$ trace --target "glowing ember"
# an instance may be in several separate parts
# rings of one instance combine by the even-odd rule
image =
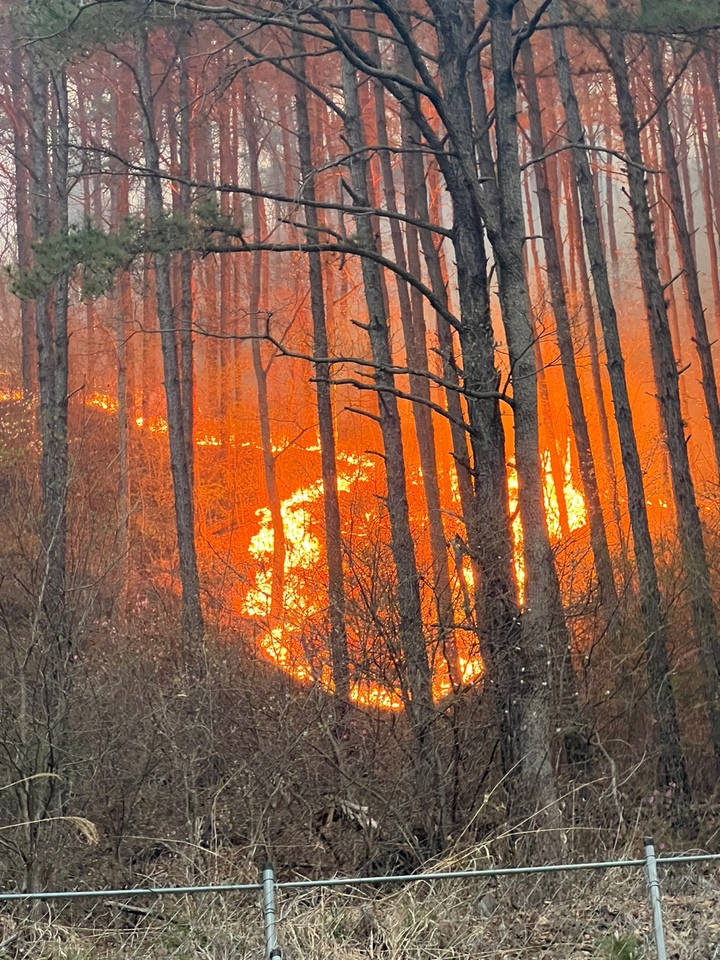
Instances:
[[[138,427],[147,429],[150,433],[161,434],[167,433],[168,429],[167,420],[161,417],[150,416],[146,419],[140,416],[135,419],[135,422]]]
[[[18,401],[23,399],[23,395],[22,391],[18,390],[11,390],[1,391],[0,389],[0,402],[13,401]]]
[[[111,396],[95,392],[86,399],[87,406],[94,407],[110,413],[116,413],[118,408],[117,400]]]

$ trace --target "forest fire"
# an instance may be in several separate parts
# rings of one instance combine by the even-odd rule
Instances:
[[[247,534],[247,562],[253,572],[251,586],[246,590],[241,606],[243,616],[256,625],[255,644],[262,655],[301,684],[318,683],[329,692],[334,689],[325,637],[327,611],[323,579],[324,553],[320,512],[324,488],[321,480],[302,486],[280,503],[285,546],[282,625],[269,626],[273,589],[272,566],[274,539],[271,511],[265,506],[257,509],[258,530]],[[356,539],[377,536],[380,514],[350,501],[352,493],[376,482],[376,461],[365,454],[344,454],[339,460],[338,491],[349,499],[346,511],[347,529],[353,528]],[[359,706],[394,711],[403,709],[403,694],[397,683],[364,677],[361,669],[350,683],[350,698]],[[483,665],[474,643],[469,643],[466,629],[456,629],[448,639],[456,649],[457,665],[463,685],[473,685],[483,676]],[[588,521],[584,500],[574,482],[569,441],[563,458],[564,496],[571,533],[581,529]],[[513,522],[516,574],[521,600],[525,575],[522,554],[522,528],[517,507],[517,475],[511,463],[508,470],[508,500]],[[543,483],[548,527],[553,542],[561,541],[558,496],[547,450],[543,455]],[[466,606],[474,588],[472,568],[466,555],[458,570],[453,602],[458,624],[467,614]],[[438,702],[452,692],[453,684],[442,650],[433,657],[433,696]],[[85,399],[86,407],[113,415],[118,411],[117,398],[95,391]],[[153,434],[167,433],[167,420],[161,416],[137,417],[132,421],[137,429]],[[348,639],[353,659],[359,663],[366,659],[363,649],[367,641],[350,630]],[[196,435],[195,444],[202,448],[223,447],[223,441],[209,429]],[[425,598],[428,624],[434,619],[431,599]],[[303,448],[306,453],[318,453],[318,445]],[[233,433],[224,443],[234,446],[237,440]],[[240,445],[246,448],[252,445],[244,440]]]
[[[581,860],[583,843],[613,851],[669,811],[666,831],[695,844],[712,842],[712,794],[720,767],[720,392],[720,39],[713,0],[506,0],[288,4],[279,0],[69,4],[0,0],[2,155],[0,170],[0,651],[2,804],[8,831],[2,884],[43,898],[56,887],[45,865],[66,860],[69,821],[91,825],[112,865],[71,863],[66,880],[133,874],[128,883],[240,874],[266,848],[289,875],[388,873],[466,858]],[[132,937],[142,948],[159,927],[155,910],[139,912]],[[360,833],[338,816],[342,809],[368,811]]]
[[[325,602],[318,574],[323,562],[323,550],[317,534],[318,520],[312,516],[312,507],[322,499],[322,481],[297,489],[281,506],[286,549],[284,569],[283,625],[261,630],[256,641],[262,654],[299,682],[320,684],[330,692],[333,688],[328,650],[323,642]],[[257,564],[254,582],[246,594],[243,612],[261,625],[269,622],[273,588],[272,569],[274,542],[271,512],[264,507],[257,511],[260,527],[250,540],[248,551]],[[359,705],[391,710],[402,710],[403,696],[398,687],[365,679],[351,682],[351,699]],[[563,463],[564,485],[563,490],[571,533],[587,524],[585,501],[573,482],[569,442]],[[464,686],[474,684],[484,673],[481,659],[468,643],[465,630],[454,630],[451,640],[457,651],[457,663]],[[515,542],[515,567],[521,601],[525,574],[522,556],[522,528],[517,509],[517,476],[512,466],[508,472],[508,492]],[[546,452],[543,457],[545,469],[543,478],[548,527],[554,543],[561,539],[558,497],[550,467],[550,455]],[[354,467],[353,473],[341,472],[338,483],[340,491],[347,492],[366,478],[374,463],[369,458],[353,457],[350,466]],[[454,690],[447,663],[441,655],[433,661],[433,696],[438,702]],[[469,562],[462,567],[461,575],[465,583],[459,585],[454,601],[456,616],[462,616],[462,587],[473,589],[472,573]],[[350,636],[349,641],[358,661],[363,660],[361,639]],[[369,513],[365,519],[373,521]]]

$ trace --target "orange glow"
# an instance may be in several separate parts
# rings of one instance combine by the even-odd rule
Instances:
[[[583,527],[587,522],[587,513],[584,498],[581,492],[575,487],[572,475],[570,439],[568,439],[565,452],[563,466],[563,492],[567,509],[569,530],[573,532]],[[545,451],[542,456],[544,497],[548,529],[551,539],[558,542],[561,538],[560,517],[556,486],[551,467],[549,451]]]
[[[524,603],[525,571],[523,553],[523,540],[522,525],[518,507],[518,478],[514,463],[508,468],[508,493],[514,543],[514,562],[520,603]],[[571,447],[568,439],[563,464],[564,483],[563,494],[566,505],[570,532],[574,532],[584,527],[587,522],[587,512],[583,495],[576,487],[572,476]],[[559,542],[562,538],[557,490],[552,470],[549,450],[542,452],[543,490],[548,532],[553,543]]]
[[[23,399],[23,395],[22,391],[18,390],[10,390],[8,391],[0,391],[0,402],[14,401],[18,401]]]
[[[108,395],[95,392],[86,399],[86,404],[91,407],[94,407],[110,413],[116,413],[118,408],[118,404],[116,399]]]
[[[259,650],[272,662],[301,683],[320,683],[328,692],[333,690],[328,651],[319,639],[325,612],[324,589],[317,584],[318,569],[322,566],[322,550],[312,509],[321,502],[323,482],[317,481],[296,491],[281,503],[286,552],[284,569],[285,581],[283,604],[285,616],[282,628],[268,625],[272,592],[272,562],[274,539],[270,512],[266,507],[256,511],[260,527],[250,540],[249,552],[257,564],[253,583],[246,593],[243,605],[243,614],[265,625],[257,641]],[[361,706],[398,712],[403,706],[402,691],[392,683],[351,677],[350,699]],[[338,477],[339,493],[349,494],[356,485],[373,480],[375,463],[370,457],[351,454],[340,457]],[[465,633],[455,630],[456,635],[446,639],[457,649],[457,666],[465,686],[474,683],[482,676],[483,666],[479,657],[468,649]],[[433,673],[433,696],[437,702],[450,694],[453,686],[444,657],[438,655]],[[363,643],[348,624],[348,642],[352,653],[357,652],[362,661]],[[369,511],[363,517],[369,528],[377,521],[375,515]],[[473,577],[468,566],[463,575],[469,574],[471,585]]]
[[[324,638],[327,617],[322,538],[322,481],[318,480],[301,486],[281,502],[285,547],[283,625],[270,625],[274,539],[271,513],[266,506],[255,511],[258,525],[248,542],[247,554],[253,565],[253,576],[241,602],[241,615],[257,625],[256,648],[264,657],[301,684],[319,684],[329,692],[333,690],[329,652]],[[369,455],[345,452],[338,455],[338,489],[341,497],[359,497],[352,510],[352,535],[362,543],[374,542],[378,535],[376,475],[377,460]],[[478,653],[469,646],[472,631],[465,628],[445,637],[448,653],[434,649],[432,691],[436,703],[454,692],[447,659],[451,649],[455,675],[466,686],[479,682],[485,669]],[[365,677],[351,662],[350,698],[361,707],[391,711],[403,710],[403,695],[395,680]],[[562,493],[566,502],[570,531],[576,531],[587,523],[585,502],[573,479],[570,444],[568,440],[563,461],[564,480]],[[522,548],[522,529],[518,508],[518,480],[513,464],[508,468],[508,495],[515,546],[514,561],[521,603],[523,599],[525,576]],[[549,534],[554,543],[561,539],[557,492],[547,450],[542,456],[544,497]],[[456,624],[463,621],[462,606],[471,607],[474,579],[470,558],[466,555],[459,558],[455,588]],[[209,421],[196,433],[195,444],[201,448],[217,448],[226,445],[257,449],[249,439],[238,443],[234,434],[222,441]],[[348,623],[348,642],[352,661],[367,661],[366,643],[383,644],[381,637],[360,638]],[[87,406],[113,414],[117,412],[117,399],[97,391],[85,399]],[[167,420],[161,416],[137,417],[133,421],[138,428],[153,434],[167,433]],[[435,615],[432,596],[423,599],[428,638],[432,638]],[[418,468],[409,483],[409,495],[419,498],[413,491],[420,485]],[[315,443],[303,449],[305,454],[317,454],[319,447]],[[452,473],[448,478],[451,494],[457,494]],[[0,399],[20,399],[18,390]],[[284,450],[288,443],[277,442],[277,452]]]

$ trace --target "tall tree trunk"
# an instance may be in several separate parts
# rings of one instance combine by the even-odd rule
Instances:
[[[20,717],[20,760],[30,781],[20,792],[22,813],[30,819],[25,828],[26,841],[24,889],[35,892],[40,889],[39,862],[41,833],[46,819],[58,815],[59,785],[65,766],[65,735],[70,679],[69,670],[72,652],[71,623],[66,594],[67,558],[68,415],[68,342],[67,327],[68,275],[62,271],[50,288],[36,297],[34,309],[41,452],[40,475],[41,497],[39,531],[41,558],[38,592],[37,633],[31,640],[43,651],[43,670],[36,698],[44,709],[39,738],[35,720],[29,729]],[[55,214],[54,231],[61,236],[67,234],[68,146],[69,131],[66,76],[61,68],[51,75],[38,49],[32,47],[27,58],[29,80],[27,92],[29,221],[31,242],[43,242],[51,233],[51,207]],[[56,99],[56,122],[52,134],[52,165],[50,160],[48,115],[49,109],[48,89],[51,77]]]
[[[231,371],[231,355],[230,342],[227,338],[230,328],[230,315],[232,307],[231,284],[233,266],[231,256],[221,256],[219,266],[219,302],[218,331],[220,338],[218,348],[220,368],[219,373],[219,395],[221,416],[226,416],[231,399],[230,381]],[[229,104],[224,100],[220,106],[220,128],[225,127],[219,138],[218,150],[219,154],[219,171],[220,183],[225,184],[230,183],[233,161],[237,161],[230,153],[231,139],[228,135],[227,126],[229,115]],[[231,195],[226,191],[220,191],[220,216],[229,217]]]
[[[714,216],[714,203],[712,183],[712,160],[709,147],[711,143],[710,125],[711,119],[705,109],[700,96],[695,101],[695,123],[699,165],[698,173],[702,191],[706,232],[709,254],[711,278],[715,308],[716,330],[720,334],[720,228]],[[696,88],[701,80],[696,72],[695,77]],[[716,201],[720,209],[720,198]],[[708,137],[706,142],[706,132]]]
[[[710,343],[700,289],[697,266],[686,216],[674,141],[670,121],[660,44],[659,38],[653,37],[648,40],[654,93],[658,106],[658,121],[663,160],[669,184],[671,210],[675,226],[684,292],[692,324],[693,338],[701,369],[701,383],[709,420],[715,455],[716,474],[720,480],[720,406]]]
[[[674,109],[673,124],[677,132],[676,140],[678,163],[682,178],[682,183],[687,224],[690,235],[693,253],[696,257],[696,235],[695,216],[694,193],[691,185],[689,160],[691,144],[690,133],[691,122],[685,116],[683,103],[684,85],[680,82],[675,88],[671,101]]]
[[[192,253],[187,249],[180,253],[179,273],[180,285],[179,318],[180,322],[179,340],[180,348],[180,382],[184,438],[189,482],[192,495],[195,484],[195,455],[194,432],[195,400],[193,309],[193,272]],[[190,217],[191,195],[190,181],[192,173],[191,140],[190,121],[191,117],[190,88],[187,60],[187,28],[182,27],[178,42],[179,101],[178,105],[179,133],[178,153],[180,182],[178,187],[180,212],[186,217]]]
[[[340,704],[346,703],[350,697],[349,659],[347,639],[345,589],[342,554],[342,539],[338,487],[336,448],[331,382],[331,366],[325,360],[329,355],[329,343],[326,321],[321,257],[319,253],[309,253],[308,259],[315,366],[315,375],[322,476],[326,550],[328,573],[328,601],[330,628],[330,651],[334,692]],[[296,68],[299,79],[296,88],[296,109],[302,195],[309,203],[305,211],[308,243],[313,244],[319,240],[317,209],[311,205],[315,200],[315,188],[307,91],[304,51],[301,34],[294,34],[294,51],[297,55]]]
[[[448,384],[446,395],[459,497],[468,536],[475,512],[472,470],[468,448],[468,433],[463,425],[465,418],[459,390],[460,380],[456,363],[453,330],[446,317],[436,314],[437,335],[442,363],[443,377]],[[407,214],[413,208],[417,218],[428,223],[439,222],[439,210],[431,212],[423,160],[418,154],[416,162],[403,162],[403,175]],[[446,310],[449,306],[447,283],[435,237],[429,229],[419,229],[419,235],[432,291]],[[406,151],[417,151],[422,141],[422,134],[406,108],[400,108],[401,134],[404,158],[412,156]],[[410,78],[414,76],[412,63],[405,46],[397,45],[398,67]],[[437,179],[438,169],[432,160],[427,171],[428,179]]]
[[[10,75],[10,85],[13,107],[13,152],[15,179],[15,209],[17,256],[18,269],[22,274],[29,269],[31,261],[29,209],[28,196],[28,165],[30,161],[26,133],[26,99],[27,79],[24,73],[25,61],[20,43],[13,43],[11,52]],[[33,394],[35,381],[33,355],[34,346],[33,319],[33,306],[31,301],[24,299],[20,302],[21,341],[21,377],[23,396],[28,401]]]
[[[193,500],[183,423],[183,409],[174,314],[171,291],[170,270],[170,253],[157,248],[152,255],[154,265],[157,314],[160,332],[168,426],[171,471],[173,481],[175,517],[182,596],[183,628],[183,657],[186,668],[195,670],[201,667],[199,654],[204,632],[195,541]],[[147,205],[152,225],[161,223],[165,214],[160,176],[160,159],[155,130],[154,105],[147,38],[143,33],[137,44],[137,78],[143,128],[144,161],[147,169],[146,186]]]
[[[582,299],[582,310],[585,316],[585,327],[590,361],[591,377],[600,433],[604,471],[610,486],[610,497],[613,521],[616,527],[623,560],[626,562],[623,525],[618,495],[617,476],[613,457],[609,423],[602,382],[599,345],[597,336],[595,312],[583,239],[581,209],[575,170],[575,159],[572,151],[568,151],[566,169],[569,180],[568,205],[567,214],[574,224],[574,235],[577,239],[578,247],[578,269]]]
[[[95,303],[91,298],[87,298],[85,304],[85,331],[83,352],[85,361],[84,386],[88,396],[93,392],[96,384],[95,367],[97,360],[96,328],[97,320]],[[87,115],[93,99],[91,84],[85,80],[85,88],[78,98],[78,122],[80,139],[84,142],[94,142],[97,147],[101,148],[102,144],[96,142],[91,126],[91,118]],[[83,215],[86,221],[91,221],[93,217],[93,201],[96,190],[95,182],[99,177],[88,175],[82,178],[83,206]],[[100,227],[100,217],[95,222]]]
[[[532,49],[529,43],[524,43],[522,51],[529,110],[531,146],[534,159],[538,202],[548,279],[570,415],[577,448],[579,465],[589,523],[591,544],[600,593],[600,600],[608,622],[615,616],[618,600],[606,534],[587,422],[576,364],[569,314],[563,281],[558,240],[553,213],[553,201],[544,161],[536,162],[545,154],[545,147],[539,96]],[[565,496],[561,486],[557,491],[558,498]],[[574,242],[581,242],[577,236]]]
[[[716,133],[720,134],[720,62],[719,49],[716,36],[709,35],[706,39],[703,56],[714,103],[715,113],[715,121]]]
[[[408,367],[415,372],[409,375],[410,393],[419,400],[412,405],[428,521],[428,530],[438,624],[438,640],[445,657],[453,684],[458,687],[463,681],[453,634],[454,619],[446,537],[443,525],[441,500],[438,476],[433,416],[429,404],[431,399],[429,381],[423,373],[428,370],[427,337],[424,316],[424,299],[421,293],[396,274],[396,286]],[[406,226],[407,257],[399,220],[391,217],[389,223],[395,263],[415,276],[421,278],[421,270],[418,229],[411,225]],[[390,154],[387,149],[380,149],[379,156],[382,184],[386,208],[392,213],[398,213],[398,207]],[[383,88],[378,84],[373,85],[377,144],[382,148],[389,145]],[[367,13],[370,53],[379,62],[380,52],[374,15]],[[422,165],[422,155],[405,152],[403,156],[403,171],[406,176],[413,163]],[[417,210],[410,194],[406,193],[406,215],[417,216]],[[416,173],[413,178],[416,183],[423,176]]]
[[[267,293],[262,251],[253,252],[249,297],[249,305],[252,360],[256,380],[264,475],[273,529],[272,588],[270,602],[270,628],[275,629],[281,626],[284,609],[286,547],[280,497],[278,490],[272,442],[268,390],[268,370],[263,362],[261,308],[263,293]],[[259,169],[259,136],[250,83],[246,80],[243,105],[245,137],[247,145],[251,188],[259,193],[262,187]],[[263,199],[257,194],[251,198],[252,232],[256,241],[261,242],[265,233],[265,211]]]
[[[490,675],[508,788],[509,814],[512,820],[542,811],[541,817],[549,827],[557,823],[556,793],[551,760],[550,708],[547,665],[552,616],[539,594],[533,547],[533,520],[539,520],[547,548],[545,577],[556,576],[545,525],[537,436],[537,416],[518,431],[519,413],[516,405],[516,439],[521,451],[523,525],[527,519],[526,559],[532,571],[531,589],[522,618],[518,614],[512,536],[508,513],[507,471],[504,435],[497,398],[492,395],[499,387],[499,374],[495,366],[495,338],[490,311],[484,234],[480,224],[484,220],[499,262],[500,231],[498,181],[507,171],[496,172],[488,133],[489,125],[480,71],[471,74],[472,105],[458,51],[466,49],[475,28],[474,22],[465,22],[466,11],[454,0],[429,0],[439,38],[439,69],[442,80],[445,119],[452,131],[452,155],[437,154],[454,204],[454,237],[461,316],[460,337],[473,452],[476,501],[475,528],[470,547],[481,570],[481,630],[486,639],[482,651]],[[529,322],[520,240],[516,250],[525,319]],[[536,376],[530,335],[528,341],[532,384],[525,384],[525,399],[534,398]],[[532,460],[527,441],[531,444],[534,429],[536,484],[523,485]],[[519,380],[526,380],[528,352],[523,353]],[[513,92],[512,148],[517,151]],[[524,239],[522,203],[516,232]],[[519,344],[513,340],[511,350],[514,373]],[[509,308],[504,284],[504,313]],[[537,497],[537,512],[532,511],[533,495]],[[517,405],[522,385],[512,400]],[[543,834],[551,842],[557,835]]]
[[[612,272],[613,285],[616,295],[620,290],[619,249],[616,228],[615,198],[613,174],[613,156],[608,154],[606,160],[605,192],[607,213],[607,244],[603,248],[609,254]],[[607,136],[607,146],[612,148],[612,132],[608,127]],[[599,227],[602,228],[602,222]]]
[[[402,431],[393,375],[388,369],[393,365],[379,265],[364,256],[361,265],[368,316],[367,331],[376,368],[375,379],[387,485],[387,505],[391,534],[391,546],[397,577],[398,605],[400,621],[400,641],[403,654],[403,685],[407,714],[415,741],[414,758],[417,787],[417,799],[427,837],[427,852],[433,853],[442,848],[445,838],[445,802],[435,730],[435,711],[432,697],[430,668],[422,619],[419,578],[409,517]],[[370,207],[368,191],[368,165],[355,70],[344,57],[342,63],[342,84],[345,106],[345,129],[350,154],[349,163],[353,194],[358,205]],[[357,245],[367,250],[375,250],[375,240],[369,215],[356,215]],[[339,8],[337,15],[343,26],[350,26],[350,9]]]
[[[712,600],[707,559],[690,467],[680,404],[678,376],[663,290],[658,272],[655,240],[645,185],[639,129],[629,85],[625,45],[622,32],[613,28],[610,33],[610,63],[615,86],[626,155],[629,195],[634,225],[637,258],[650,329],[650,340],[656,388],[665,431],[683,564],[688,583],[695,636],[703,660],[707,686],[706,695],[716,756],[720,759],[720,649],[718,642],[716,617]],[[617,8],[617,0],[608,0],[611,9]]]
[[[522,525],[526,580],[523,623],[528,659],[527,704],[523,727],[523,765],[527,768],[526,783],[534,782],[539,821],[552,830],[560,827],[560,814],[549,746],[560,704],[552,700],[572,677],[561,678],[567,667],[569,640],[565,624],[559,584],[546,523],[538,433],[537,374],[533,350],[533,336],[523,262],[524,227],[517,129],[517,95],[513,65],[514,40],[512,26],[514,0],[491,0],[489,7],[492,40],[498,199],[497,223],[487,222],[498,271],[498,290],[512,373],[515,455],[518,479],[518,503]],[[549,846],[559,843],[559,835],[546,837]]]
[[[536,231],[530,191],[530,176],[525,176],[524,181],[526,205],[530,241],[529,246],[535,280],[536,298],[543,313],[538,317],[532,311],[533,347],[538,383],[538,391],[544,422],[547,449],[558,510],[558,523],[561,537],[566,540],[570,535],[570,528],[567,504],[564,494],[565,472],[565,441],[559,442],[556,427],[556,420],[548,384],[548,377],[539,328],[539,321],[545,312],[545,292],[539,255],[536,240]],[[525,269],[529,270],[528,243],[523,250]]]
[[[659,753],[659,782],[664,789],[671,783],[676,784],[681,808],[690,800],[690,787],[680,740],[667,648],[667,624],[663,614],[648,520],[642,469],[636,441],[617,318],[601,237],[599,212],[596,206],[592,175],[587,153],[583,148],[573,151],[588,255],[605,345],[606,357],[626,485],[628,508],[638,572],[641,611],[643,619],[651,703],[655,722],[656,743]],[[559,87],[567,123],[569,143],[583,147],[586,141],[574,88],[564,31],[556,27],[551,33]],[[558,0],[549,8],[555,25],[560,20]]]
[[[116,345],[118,448],[118,493],[117,500],[118,522],[118,553],[120,560],[119,606],[121,619],[125,620],[128,582],[130,569],[129,558],[129,461],[128,450],[129,432],[128,402],[131,392],[128,381],[128,333],[131,328],[132,316],[132,293],[130,272],[124,271],[120,274],[116,322]],[[113,222],[116,230],[130,214],[129,193],[129,179],[122,159],[116,163],[115,176],[112,180]],[[116,94],[113,98],[113,149],[119,158],[127,157],[129,152],[129,119],[126,99]]]
[[[460,382],[452,327],[445,316],[436,313],[436,326],[444,380],[448,385],[446,389],[446,404],[450,418],[450,428],[455,472],[461,509],[466,528],[471,523],[474,510],[474,494],[465,415],[459,390]],[[446,313],[450,307],[444,270],[434,236],[430,230],[420,229],[420,240],[432,290]],[[405,189],[413,195],[418,218],[426,222],[439,222],[430,207],[423,163],[404,170]],[[402,114],[405,125],[403,140],[406,149],[411,149],[422,141],[419,132],[408,118]],[[428,170],[428,176],[437,171],[432,165]]]
[[[697,171],[702,193],[705,224],[705,232],[709,255],[711,279],[715,312],[715,319],[716,333],[720,333],[720,258],[713,220],[713,203],[710,182],[708,151],[703,128],[702,111],[701,105],[698,101],[695,105],[697,156]]]
[[[662,174],[647,179],[647,192],[649,208],[657,220],[656,235],[658,271],[663,287],[677,370],[684,370],[684,339],[681,334],[679,314],[670,251],[671,247],[670,228],[666,195],[666,178]],[[656,132],[653,125],[649,125],[644,129],[644,134],[647,162],[652,169],[658,169],[660,162],[658,155]],[[679,389],[682,415],[684,419],[688,420],[688,398],[686,381],[679,376]]]

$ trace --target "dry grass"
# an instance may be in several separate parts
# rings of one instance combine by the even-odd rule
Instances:
[[[641,870],[614,870],[603,873],[580,873],[422,882],[376,890],[366,887],[279,891],[278,931],[284,957],[293,960],[506,960],[512,958],[558,960],[639,960],[654,957],[646,888]],[[156,900],[80,902],[44,907],[41,916],[16,910],[2,914],[0,954],[18,960],[116,960],[260,960],[264,954],[262,918],[257,894],[204,895],[193,897],[166,897]],[[668,956],[677,960],[718,960],[720,956],[720,875],[715,864],[670,868],[663,879],[664,911]]]

